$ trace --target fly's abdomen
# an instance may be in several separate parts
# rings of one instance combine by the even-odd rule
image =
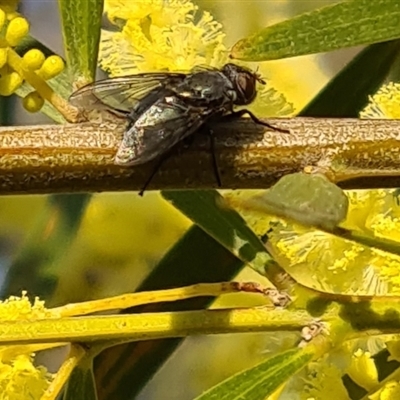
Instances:
[[[144,112],[130,127],[125,133],[121,144],[118,150],[115,160],[117,164],[126,166],[130,165],[132,166],[145,163],[164,153],[185,137],[192,133],[201,126],[202,120],[202,115],[199,110],[188,107],[181,101],[173,96],[168,96],[157,101]]]

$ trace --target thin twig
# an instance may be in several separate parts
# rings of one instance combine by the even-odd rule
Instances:
[[[306,170],[326,173],[332,180],[347,188],[400,187],[400,121],[378,120],[296,118],[292,119],[268,120],[271,124],[290,130],[291,134],[273,132],[246,119],[231,124],[221,124],[215,127],[215,147],[221,174],[223,188],[267,188],[285,174]],[[126,168],[115,165],[113,160],[125,127],[124,121],[113,122],[21,127],[0,127],[0,194],[96,191],[139,190],[154,167],[152,162],[141,166]],[[216,186],[207,136],[197,135],[196,141],[187,149],[178,148],[175,156],[166,161],[150,185],[150,189],[209,188]]]
[[[194,297],[212,296],[215,297],[225,294],[243,292],[261,294],[265,296],[268,289],[257,283],[251,282],[222,282],[220,283],[202,283],[179,288],[153,291],[147,291],[135,293],[130,293],[112,297],[105,299],[95,300],[77,303],[72,303],[52,309],[53,313],[58,314],[63,317],[91,314],[95,312],[115,310],[155,303],[177,301]]]

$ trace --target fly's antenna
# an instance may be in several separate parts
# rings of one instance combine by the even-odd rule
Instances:
[[[259,66],[257,66],[257,68],[254,73],[254,75],[257,81],[261,84],[265,85],[266,83],[266,82],[262,77],[260,73],[258,72],[259,70]]]

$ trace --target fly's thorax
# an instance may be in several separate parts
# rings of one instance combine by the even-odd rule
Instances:
[[[214,71],[203,71],[188,75],[186,79],[174,90],[177,96],[192,106],[206,106],[215,107],[222,106],[227,101],[226,96],[227,91],[233,90],[232,84],[221,71],[216,70]]]

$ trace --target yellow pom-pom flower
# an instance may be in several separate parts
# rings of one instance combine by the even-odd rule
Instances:
[[[1,399],[40,399],[50,384],[51,376],[44,367],[35,367],[33,358],[29,355],[19,355],[15,360],[11,361],[0,360],[0,387]]]
[[[399,383],[393,380],[387,382],[381,389],[371,395],[367,396],[371,400],[389,400],[398,399],[400,395],[400,387]]]
[[[0,351],[0,399],[39,399],[48,387],[52,379],[52,377],[45,368],[34,364],[34,358],[29,349],[29,344],[26,348],[27,353],[23,353],[24,346],[1,346]],[[57,316],[44,307],[44,302],[36,298],[32,303],[28,298],[26,292],[23,292],[21,297],[12,296],[4,301],[0,301],[0,322],[9,321],[30,320],[53,317]]]
[[[11,321],[27,319],[29,320],[55,317],[59,316],[46,308],[43,300],[40,300],[37,296],[32,303],[28,296],[26,291],[23,291],[21,297],[15,296],[11,296],[7,299],[3,301],[0,301],[0,321]]]
[[[24,54],[23,59],[26,64],[26,66],[32,70],[36,70],[41,68],[46,58],[43,52],[38,49],[32,49],[30,50]]]
[[[32,113],[37,112],[43,107],[44,101],[43,97],[36,91],[29,93],[28,95],[23,98],[23,105],[26,110]]]
[[[22,77],[17,73],[13,71],[13,72],[1,76],[0,81],[0,95],[5,96],[9,96],[15,92],[21,85],[23,81]]]
[[[47,58],[43,63],[41,67],[38,72],[38,75],[45,80],[47,80],[52,78],[56,76],[63,71],[64,67],[65,67],[64,62],[61,57],[56,55],[52,55]]]
[[[0,9],[0,31],[3,28],[6,20],[6,15],[5,11],[1,8]]]
[[[120,0],[106,1],[106,11],[111,21],[120,18],[124,15],[126,22],[121,31],[117,32],[103,31],[100,44],[99,57],[100,65],[112,76],[118,76],[143,72],[164,70],[169,71],[183,71],[190,70],[196,65],[220,66],[227,61],[227,53],[223,41],[225,35],[222,29],[222,25],[214,19],[210,13],[206,12],[196,14],[197,7],[191,2],[183,0],[168,2],[168,6],[161,0],[145,0],[141,2],[127,3]],[[143,19],[148,16],[148,21]]]
[[[389,82],[388,84],[381,87],[375,95],[369,97],[369,103],[364,110],[360,112],[360,117],[367,119],[400,119],[400,83]]]
[[[353,353],[350,365],[346,371],[351,378],[355,382],[360,386],[368,390],[373,390],[378,384],[378,374],[376,366],[372,357],[369,352],[365,352],[360,349]]]
[[[7,60],[7,53],[8,49],[6,48],[0,48],[0,68],[1,68],[6,64]]]
[[[28,34],[29,30],[29,23],[25,18],[21,17],[17,17],[10,21],[6,31],[5,38],[8,43],[11,47],[18,45],[23,38]]]

